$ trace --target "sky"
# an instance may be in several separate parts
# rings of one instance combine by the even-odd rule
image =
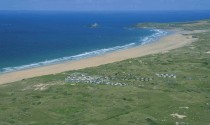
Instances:
[[[210,10],[210,0],[0,0],[0,10],[51,10],[72,11],[135,11],[139,11],[144,10],[142,11],[149,10]]]

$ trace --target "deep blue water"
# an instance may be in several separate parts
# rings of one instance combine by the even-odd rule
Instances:
[[[150,40],[165,34],[165,32],[149,29],[131,29],[130,26],[140,22],[174,22],[191,21],[210,18],[210,11],[188,11],[148,12],[102,12],[98,13],[94,12],[45,12],[15,11],[1,11],[0,14],[0,72],[16,70],[54,63],[58,63],[62,61],[73,60],[95,55],[97,55],[112,51],[142,44],[142,42],[149,42]],[[94,23],[101,25],[97,28],[90,28],[89,26]]]

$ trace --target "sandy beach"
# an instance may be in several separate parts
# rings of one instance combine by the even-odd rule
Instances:
[[[95,57],[92,57],[76,61],[72,61],[59,64],[52,65],[41,67],[30,69],[19,71],[3,74],[0,75],[0,84],[10,83],[24,79],[40,76],[45,75],[60,73],[66,71],[81,69],[89,67],[93,67],[101,65],[115,62],[125,60],[130,58],[134,58],[143,56],[151,54],[166,52],[170,50],[178,48],[186,45],[191,43],[196,40],[190,35],[186,35],[187,34],[185,33],[190,34],[190,32],[184,31],[175,31],[175,33],[166,36],[156,41],[146,45],[136,47],[118,51],[99,56]]]

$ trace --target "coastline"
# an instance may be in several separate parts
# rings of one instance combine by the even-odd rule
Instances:
[[[130,48],[109,53],[102,55],[96,56],[74,61],[67,62],[40,67],[29,69],[17,71],[12,72],[3,74],[0,75],[0,84],[3,84],[18,81],[24,79],[40,76],[59,73],[72,70],[76,70],[91,67],[93,67],[106,64],[120,61],[125,60],[131,58],[135,58],[151,54],[159,53],[164,52],[184,46],[191,43],[196,40],[190,35],[181,35],[184,34],[190,34],[190,32],[188,31],[183,31],[177,30],[172,34],[170,34],[163,37],[155,41],[148,44]]]
[[[84,51],[73,54],[68,53],[68,54],[64,56],[60,55],[59,57],[54,57],[54,58],[36,61],[29,62],[21,65],[21,64],[14,66],[1,67],[0,70],[0,75],[6,73],[7,73],[24,70],[40,67],[46,66],[63,63],[66,62],[88,58],[97,56],[102,55],[113,52],[126,49],[131,48],[142,45],[147,44],[156,40],[157,40],[162,37],[171,33],[167,30],[157,29],[149,28],[145,28],[149,31],[155,32],[151,34],[143,37],[140,37],[140,39],[134,41],[130,41],[129,43],[120,44],[107,47],[106,46],[102,48],[94,49],[98,47],[96,47],[88,51]],[[22,57],[18,58],[24,62],[24,61],[25,60],[20,58]],[[33,60],[33,56],[28,56],[31,57]],[[46,55],[44,57],[48,58],[46,56]],[[140,36],[142,35],[137,35]],[[43,54],[38,54],[41,55]],[[122,40],[123,42],[123,39]]]

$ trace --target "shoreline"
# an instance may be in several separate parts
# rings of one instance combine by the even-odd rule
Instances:
[[[79,60],[87,58],[94,57],[98,56],[103,55],[114,52],[131,48],[138,46],[141,46],[156,41],[161,38],[172,33],[172,31],[159,29],[148,28],[148,30],[151,30],[155,32],[150,35],[143,37],[140,41],[142,42],[134,42],[126,43],[122,45],[116,45],[111,47],[107,47],[98,49],[95,49],[71,55],[67,56],[63,56],[47,60],[43,61],[43,60],[26,64],[16,66],[6,67],[0,69],[0,75],[2,74],[14,72],[24,70],[41,67],[58,64],[68,62]]]
[[[197,39],[192,38],[192,35],[188,35],[191,33],[188,31],[172,30],[175,32],[174,33],[164,36],[148,44],[143,45],[130,48],[116,51],[109,53],[101,55],[86,58],[79,60],[72,61],[55,64],[46,66],[39,67],[23,70],[6,73],[0,74],[0,84],[10,83],[24,79],[35,77],[46,75],[59,73],[67,71],[76,70],[91,67],[93,67],[106,64],[121,61],[132,58],[135,58],[147,55],[159,53],[164,52],[184,46],[191,43]],[[187,35],[182,35],[184,34],[189,34]]]

